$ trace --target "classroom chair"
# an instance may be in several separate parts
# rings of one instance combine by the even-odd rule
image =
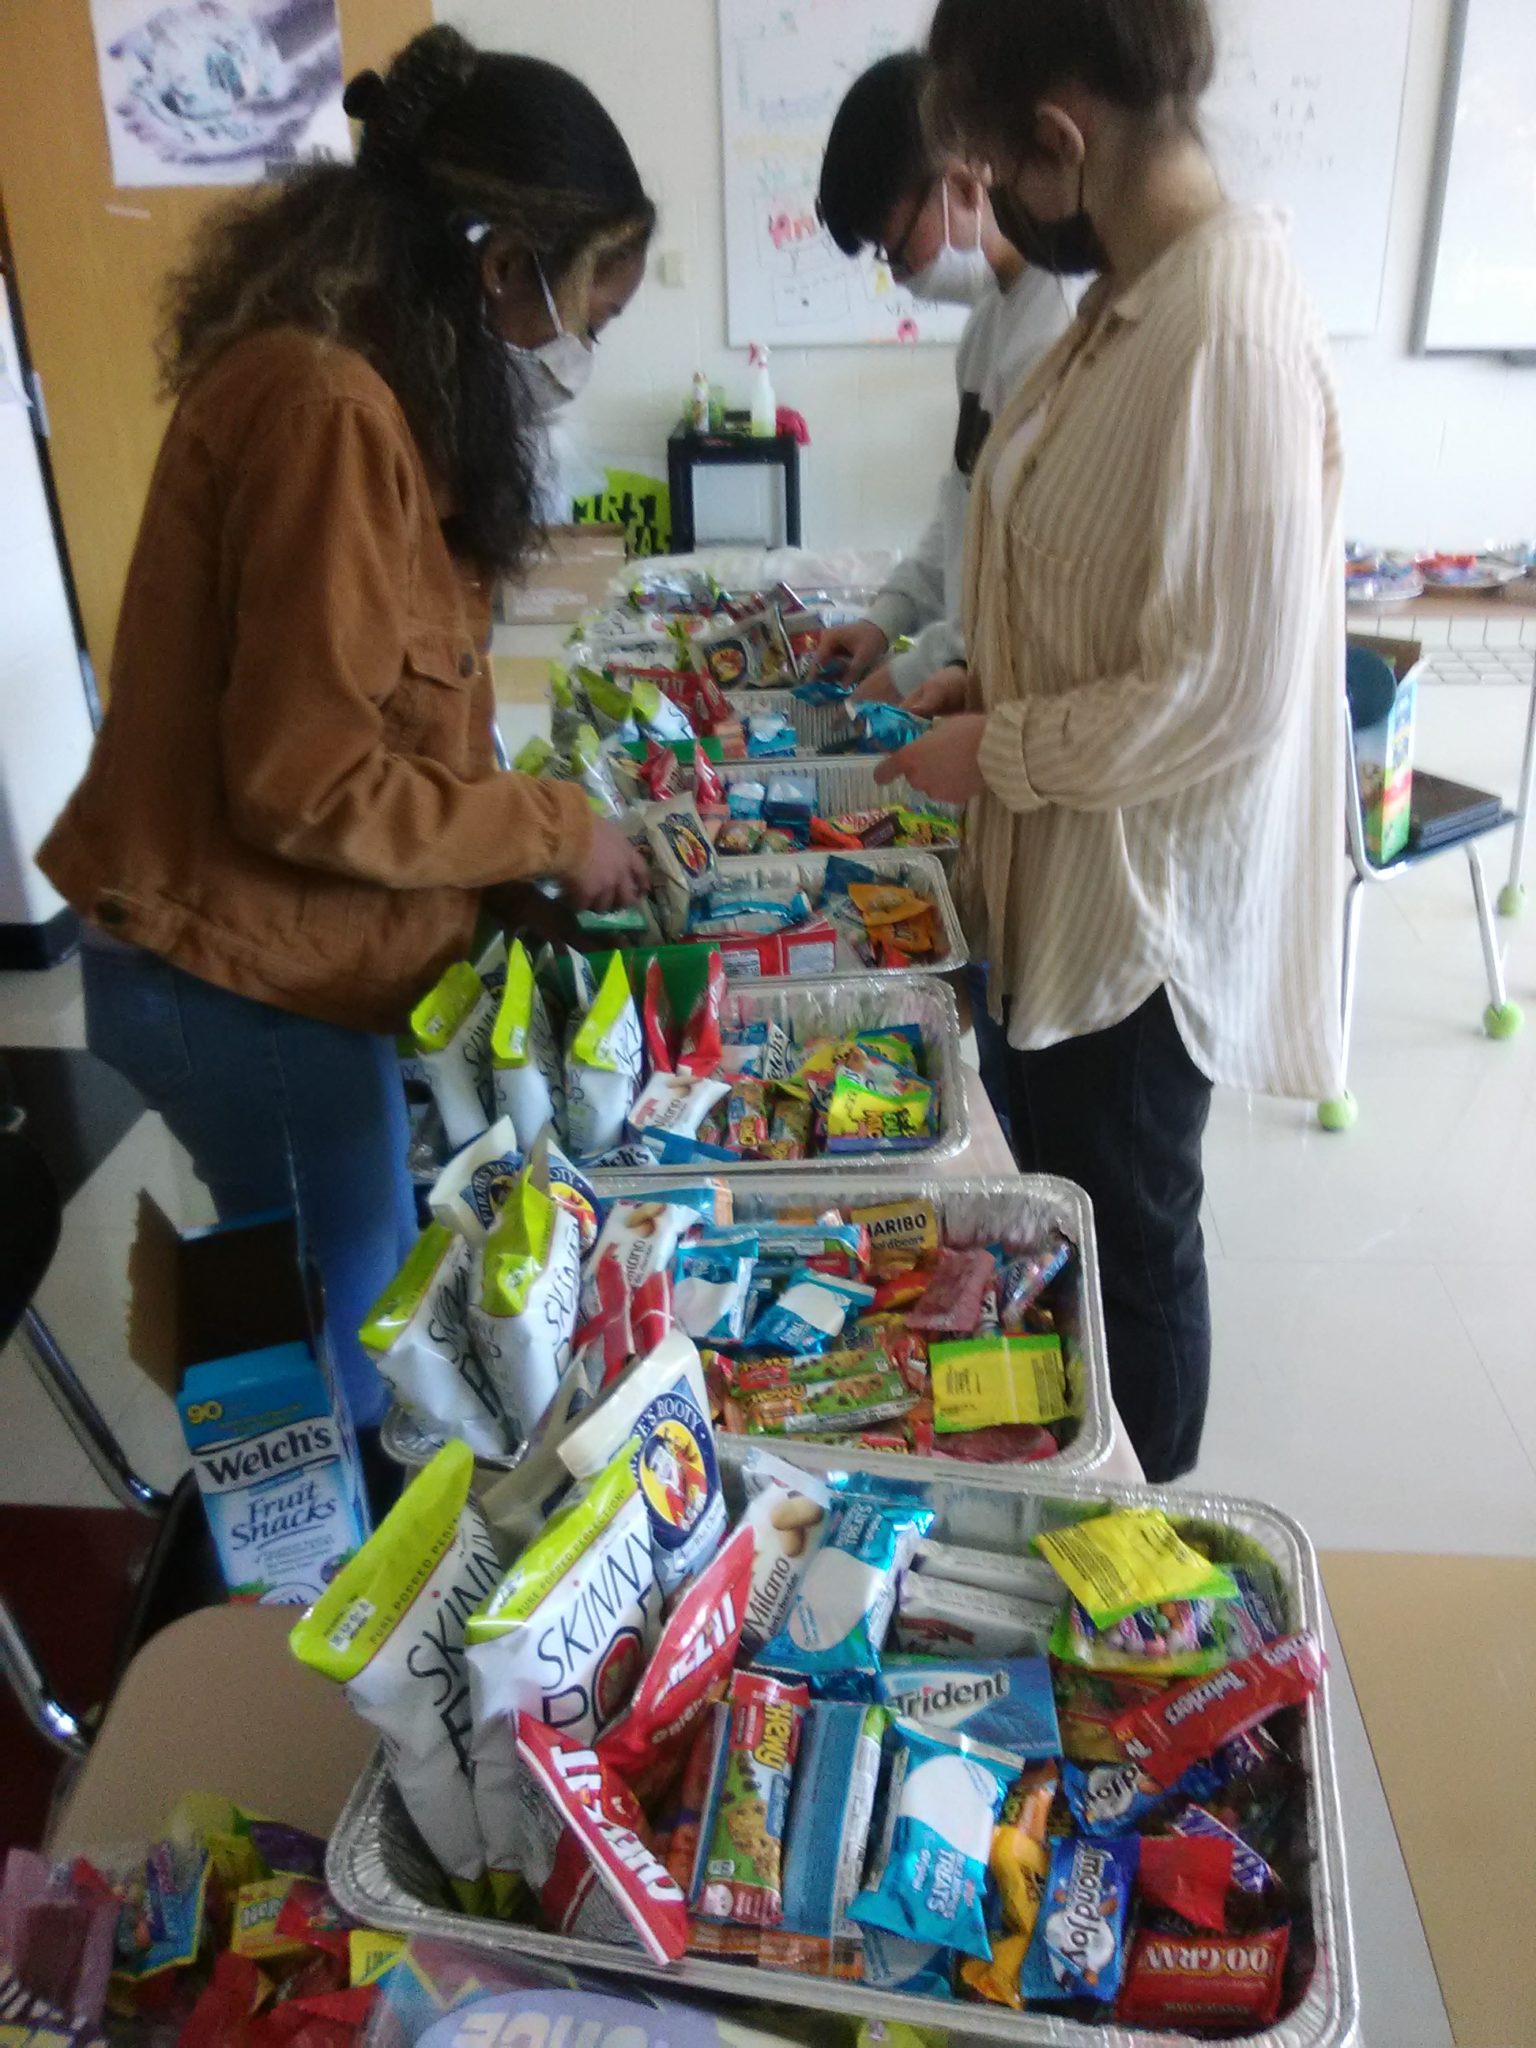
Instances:
[[[1358,1104],[1346,1085],[1356,993],[1360,923],[1366,887],[1391,882],[1426,860],[1460,848],[1467,858],[1490,998],[1481,1018],[1485,1034],[1500,1041],[1515,1036],[1524,1024],[1523,1010],[1509,999],[1480,850],[1479,840],[1513,822],[1513,815],[1490,795],[1479,810],[1469,809],[1465,824],[1453,824],[1430,844],[1422,843],[1420,798],[1440,781],[1424,772],[1418,777],[1408,844],[1387,862],[1375,865],[1369,856],[1355,732],[1383,718],[1398,685],[1390,664],[1368,646],[1354,641],[1347,649],[1345,720],[1346,837],[1352,871],[1346,888],[1341,999],[1342,1049],[1339,1094],[1318,1104],[1318,1120],[1324,1130],[1337,1133],[1350,1129],[1358,1118]],[[1467,798],[1484,794],[1465,790]]]

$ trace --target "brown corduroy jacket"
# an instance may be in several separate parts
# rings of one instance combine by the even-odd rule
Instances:
[[[107,714],[85,776],[39,855],[39,864],[82,917],[212,983],[322,1020],[369,1030],[399,1029],[415,1000],[470,942],[482,887],[575,868],[590,846],[591,816],[579,788],[497,772],[493,757],[488,588],[444,543],[440,503],[400,407],[386,384],[357,352],[292,329],[255,334],[227,350],[180,401],[161,448],[126,585]]]

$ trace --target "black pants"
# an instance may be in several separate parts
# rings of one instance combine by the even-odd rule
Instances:
[[[1180,1039],[1165,991],[1159,991],[1119,1025],[1039,1051],[1008,1050],[1013,1147],[1021,1169],[1063,1175],[1085,1188],[1094,1209],[1112,1384],[1116,1405],[1149,1480],[1166,1481],[1189,1472],[1197,1460],[1207,1401],[1211,1343],[1208,1281],[1199,1215],[1203,1191],[1201,1148],[1212,1085],[1194,1064]]]

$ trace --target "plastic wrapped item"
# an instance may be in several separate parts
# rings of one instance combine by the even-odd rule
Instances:
[[[1022,1970],[1021,1989],[1026,2000],[1042,2002],[1084,2000],[1107,2006],[1115,2001],[1125,1971],[1127,1922],[1139,1844],[1135,1837],[1101,1843],[1073,1837],[1055,1841],[1038,1916]]]
[[[528,953],[519,939],[508,947],[506,980],[489,1038],[493,1105],[500,1116],[510,1118],[519,1150],[527,1154],[546,1123],[563,1123],[565,1116],[565,1088],[559,1049]]]
[[[417,1056],[421,1061],[450,1146],[457,1151],[481,1133],[493,1119],[490,1077],[490,1036],[498,1005],[472,965],[465,960],[449,968],[411,1013],[410,1028]]]
[[[933,1511],[916,1499],[875,1495],[851,1486],[836,1500],[831,1528],[795,1592],[785,1625],[761,1650],[758,1662],[766,1668],[810,1681],[818,1696],[833,1696],[871,1681],[880,1668],[880,1653],[895,1605],[900,1574],[910,1559],[912,1545],[932,1527]]]
[[[299,1660],[345,1686],[352,1707],[385,1736],[391,1774],[410,1815],[467,1908],[483,1897],[485,1853],[467,1775],[469,1725],[463,1637],[468,1616],[495,1585],[500,1566],[480,1511],[469,1495],[474,1460],[466,1444],[450,1442],[411,1483],[385,1521],[292,1631],[289,1642]]]
[[[763,1451],[753,1451],[741,1467],[748,1498],[742,1524],[754,1534],[755,1552],[742,1635],[744,1645],[754,1651],[778,1632],[788,1614],[795,1593],[830,1526],[833,1492],[821,1475],[790,1464]]]
[[[776,1925],[782,1916],[782,1849],[787,1826],[789,1795],[808,1693],[804,1687],[754,1672],[737,1672],[727,1694],[728,1715],[719,1723],[710,1794],[700,1837],[700,1856],[693,1898],[694,1911],[702,1920],[756,1927]]]
[[[847,1912],[860,1887],[880,1771],[884,1710],[859,1703],[818,1701],[808,1707],[792,1787],[783,1864],[782,1911],[779,1926],[764,1931],[758,1954],[762,1966],[853,1979],[859,1976],[864,1934]]]
[[[494,1385],[512,1437],[520,1444],[530,1438],[555,1396],[569,1359],[581,1295],[580,1233],[572,1213],[537,1184],[531,1167],[518,1178],[491,1231],[474,1253],[474,1284],[468,1311],[470,1337]]]
[[[571,1037],[565,1060],[566,1104],[566,1138],[578,1159],[599,1159],[620,1143],[640,1081],[642,1050],[640,1022],[622,960],[616,953],[611,957],[602,982]]]
[[[1184,1542],[1163,1510],[1150,1508],[1108,1513],[1041,1536],[1037,1547],[1100,1629],[1139,1609],[1179,1598],[1235,1598],[1237,1589],[1229,1573]]]
[[[473,1256],[468,1239],[434,1221],[422,1234],[399,1273],[373,1307],[358,1336],[402,1406],[425,1427],[443,1437],[460,1439],[478,1456],[499,1456],[510,1448],[508,1422],[496,1385],[470,1340],[469,1311]]]
[[[471,1245],[484,1243],[525,1162],[511,1117],[504,1115],[454,1156],[436,1179],[429,1197],[429,1208],[435,1222],[465,1238]]]

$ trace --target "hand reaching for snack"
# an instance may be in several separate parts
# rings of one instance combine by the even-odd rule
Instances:
[[[870,620],[859,620],[831,627],[823,633],[815,651],[815,660],[818,668],[836,658],[845,661],[844,680],[855,681],[863,677],[884,655],[888,646],[888,637],[883,629]]]
[[[608,819],[596,819],[593,828],[591,841],[583,861],[566,877],[568,890],[582,908],[601,912],[631,906],[645,894],[650,883],[646,859],[620,827]]]
[[[962,713],[968,708],[969,678],[967,669],[962,664],[951,664],[936,671],[903,701],[905,708],[918,716],[931,718]]]
[[[982,794],[986,786],[977,761],[987,715],[967,713],[939,719],[927,733],[882,759],[875,771],[876,783],[885,784],[904,778],[921,793],[939,801],[960,804]]]

